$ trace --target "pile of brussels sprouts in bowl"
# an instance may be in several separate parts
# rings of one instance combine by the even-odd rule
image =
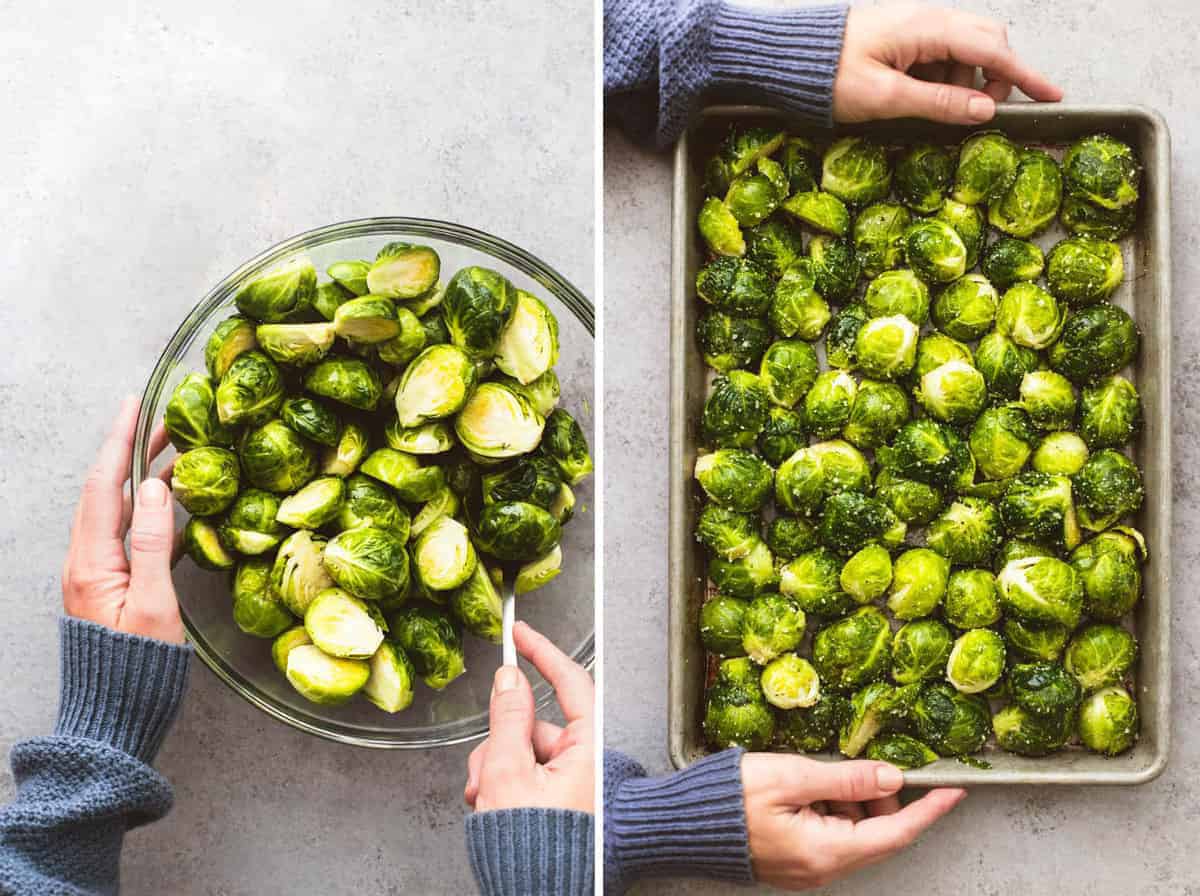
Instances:
[[[314,705],[340,706],[358,694],[388,714],[412,706],[418,680],[438,692],[465,674],[463,633],[498,644],[501,637],[501,592],[506,582],[521,596],[546,585],[562,571],[561,533],[576,509],[574,490],[593,470],[585,434],[575,418],[559,404],[559,323],[547,304],[489,267],[468,264],[443,281],[442,260],[434,246],[391,241],[372,259],[330,263],[324,283],[309,255],[299,251],[239,287],[235,313],[214,327],[204,347],[205,370],[185,375],[165,405],[163,426],[179,453],[172,468],[172,491],[191,516],[183,531],[183,547],[198,566],[230,576],[232,627],[270,643],[262,648],[295,691]]]
[[[1125,277],[1120,241],[1134,226],[1142,167],[1130,146],[1104,133],[1085,136],[1056,156],[995,131],[974,132],[958,146],[883,146],[861,136],[842,137],[825,148],[771,127],[733,129],[708,162],[697,228],[706,257],[697,275],[697,346],[714,377],[698,426],[704,446],[694,465],[700,506],[695,535],[708,555],[708,596],[699,611],[699,635],[711,658],[702,726],[709,745],[860,755],[914,769],[944,757],[969,758],[991,747],[1034,758],[1077,746],[1109,756],[1129,750],[1139,734],[1132,678],[1138,647],[1128,623],[1141,594],[1147,544],[1130,522],[1145,496],[1141,471],[1128,452],[1143,420],[1138,390],[1122,373],[1138,355],[1139,331],[1128,313],[1110,301]],[[1058,220],[1066,236],[1036,243]]]

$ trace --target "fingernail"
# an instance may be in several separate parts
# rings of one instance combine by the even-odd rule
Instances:
[[[995,104],[990,98],[982,96],[973,96],[968,101],[967,107],[968,115],[974,122],[984,122],[989,120],[993,117],[995,110]]]
[[[903,785],[904,780],[902,772],[894,766],[890,765],[882,765],[876,770],[877,784],[881,791],[895,791],[900,789]]]
[[[150,477],[139,486],[137,495],[139,504],[148,507],[164,507],[168,502],[169,490],[163,482],[155,477]]]
[[[501,694],[515,689],[519,683],[519,674],[518,669],[514,666],[503,666],[497,671],[494,682],[494,693]]]

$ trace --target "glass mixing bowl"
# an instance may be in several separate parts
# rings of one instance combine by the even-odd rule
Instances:
[[[520,248],[482,231],[447,222],[396,217],[367,219],[332,225],[300,234],[261,253],[226,277],[194,307],[169,341],[155,367],[145,391],[137,428],[132,474],[133,487],[168,464],[175,454],[170,448],[154,461],[149,456],[149,440],[177,383],[190,372],[204,370],[203,347],[214,326],[233,311],[233,298],[242,283],[293,252],[306,251],[320,272],[339,259],[373,258],[380,247],[393,239],[424,243],[437,249],[446,277],[465,265],[489,266],[547,302],[559,320],[561,352],[557,370],[562,386],[562,403],[578,420],[591,441],[593,433],[594,309],[589,300],[551,267]],[[206,665],[240,695],[270,715],[298,729],[339,742],[384,749],[425,748],[459,743],[485,736],[492,675],[501,658],[500,647],[465,634],[466,673],[439,693],[419,684],[413,706],[393,716],[358,698],[338,707],[317,706],[301,698],[273,666],[269,641],[242,634],[232,622],[228,575],[201,570],[185,557],[176,568],[175,580],[187,636]],[[563,533],[564,571],[548,585],[518,600],[516,613],[587,667],[593,662],[594,519],[590,479],[576,487],[576,514]],[[552,688],[527,666],[539,709],[553,702]],[[181,527],[187,514],[177,505],[177,523]]]

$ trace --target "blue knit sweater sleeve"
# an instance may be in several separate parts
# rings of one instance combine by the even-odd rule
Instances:
[[[745,102],[775,106],[803,120],[827,126],[832,123],[832,91],[841,49],[848,6],[842,3],[785,9],[750,8],[728,0],[605,0],[604,80],[606,116],[620,123],[635,139],[665,148],[679,137],[692,114],[706,101]]]
[[[59,715],[54,735],[17,742],[9,757],[17,789],[15,801],[0,809],[0,894],[16,896],[88,896],[117,893],[120,849],[125,831],[162,817],[170,808],[172,796],[168,783],[149,766],[176,714],[185,689],[191,648],[120,633],[82,620],[64,619],[60,625],[61,671]]]
[[[660,777],[649,777],[638,763],[617,751],[606,751],[604,766],[604,870],[605,894],[616,896],[625,892],[636,880],[646,877],[704,877],[744,883],[753,880],[741,777],[742,750],[734,748],[706,757],[685,770]]]
[[[590,896],[594,891],[595,863],[595,829],[593,816],[588,813],[558,809],[518,808],[473,813],[465,820],[468,856],[480,891],[485,896]]]

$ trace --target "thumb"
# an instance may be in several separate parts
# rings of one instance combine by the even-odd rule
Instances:
[[[145,596],[163,593],[174,603],[174,595],[171,577],[171,566],[174,537],[174,515],[168,487],[159,478],[151,477],[138,487],[130,530],[130,566],[131,592]]]
[[[894,76],[884,117],[892,118],[911,117],[926,119],[951,124],[974,125],[989,121],[995,116],[996,104],[992,97],[981,91],[953,84],[925,81],[897,72]]]
[[[484,761],[489,775],[521,774],[531,769],[536,762],[532,745],[535,711],[531,687],[524,673],[516,666],[503,665],[496,671],[490,704],[488,748]]]
[[[896,767],[887,763],[861,760],[817,763],[817,768],[795,781],[790,795],[802,804],[825,800],[849,802],[858,802],[877,799],[892,795],[900,790],[904,782],[903,773]]]

